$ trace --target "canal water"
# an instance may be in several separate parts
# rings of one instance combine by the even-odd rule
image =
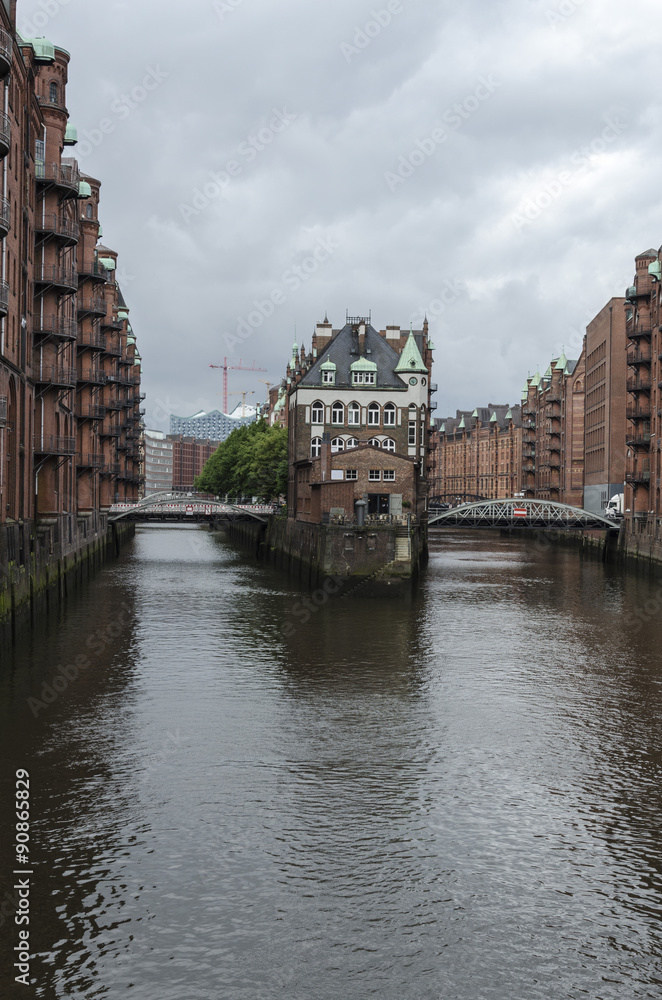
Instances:
[[[164,1000],[361,1000],[372,996],[393,1000],[541,1000],[660,997],[662,988],[662,601],[658,585],[581,558],[575,551],[486,534],[438,534],[423,583],[410,601],[361,600],[355,593],[308,596],[283,576],[248,561],[223,537],[190,527],[140,527],[130,548],[55,616],[3,657],[0,683],[3,802],[19,767],[29,771],[31,784],[30,931],[32,989],[16,986],[17,997]],[[2,997],[12,996],[13,903],[2,889]],[[13,876],[9,806],[3,808],[3,876]]]

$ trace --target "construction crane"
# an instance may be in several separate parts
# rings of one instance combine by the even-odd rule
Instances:
[[[245,401],[247,395],[254,394],[254,389],[249,391],[240,391],[229,393],[230,396],[237,395],[242,395],[242,419],[245,415]]]
[[[269,399],[269,393],[271,386],[275,384],[269,381],[260,379],[260,381],[264,383],[267,387],[267,402]]]
[[[256,366],[254,361],[251,366],[244,366],[240,358],[238,364],[228,364],[228,360],[226,356],[221,365],[209,364],[210,368],[222,369],[223,373],[223,412],[228,413],[228,370],[256,371],[263,372],[267,370]]]

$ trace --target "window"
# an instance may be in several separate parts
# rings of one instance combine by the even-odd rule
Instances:
[[[316,401],[312,404],[311,415],[311,422],[314,424],[324,424],[323,405],[320,401]]]
[[[387,451],[391,452],[395,452],[396,448],[396,444],[394,439],[385,439],[382,443],[382,448]]]
[[[395,481],[395,470],[384,469],[383,472],[383,481]]]
[[[358,403],[353,402],[348,405],[348,425],[358,426],[360,423],[360,408]]]
[[[321,454],[321,447],[322,441],[320,437],[314,437],[311,442],[311,458],[319,458]]]
[[[344,424],[344,406],[341,402],[335,401],[332,406],[332,424],[340,425]]]
[[[331,439],[331,453],[333,454],[344,450],[345,446],[345,443],[343,439],[339,437]]]
[[[377,481],[381,480],[381,470],[377,469],[369,469],[369,481]]]
[[[380,409],[379,405],[375,403],[371,403],[368,408],[368,425],[373,426],[379,426],[380,422]]]
[[[50,103],[54,104],[58,104],[58,84],[55,82],[51,82],[49,86],[49,99]]]
[[[351,481],[356,481],[358,478],[357,469],[346,469],[345,476],[346,480]]]
[[[411,447],[411,445],[416,445],[416,421],[409,421],[408,432],[408,443]]]
[[[352,385],[376,385],[376,373],[367,371],[365,372],[360,371],[356,372],[352,372]]]
[[[368,444],[373,447],[377,448],[381,447],[381,442],[376,438],[373,438],[369,439]]]
[[[346,448],[353,448],[358,447],[358,441],[355,437],[351,437],[346,439]]]
[[[93,209],[91,204],[86,205],[86,216],[89,220],[93,218]]]
[[[335,385],[335,372],[333,371],[326,370],[322,372],[322,380],[323,384]]]
[[[384,412],[383,419],[384,426],[395,426],[396,422],[396,409],[394,405],[390,403],[387,403],[384,408]]]

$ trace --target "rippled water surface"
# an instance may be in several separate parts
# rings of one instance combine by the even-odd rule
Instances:
[[[657,586],[564,551],[492,535],[439,534],[419,592],[409,601],[378,602],[336,595],[310,613],[292,581],[248,561],[222,537],[191,528],[141,527],[131,548],[11,654],[4,654],[0,676],[3,791],[19,766],[30,770],[33,796],[32,972],[38,997],[237,1000],[359,1000],[637,998],[662,996],[662,604]],[[9,955],[16,930],[4,914],[2,983],[12,982]],[[7,823],[3,824],[3,873],[12,870]],[[59,693],[53,681],[61,664],[72,678]]]

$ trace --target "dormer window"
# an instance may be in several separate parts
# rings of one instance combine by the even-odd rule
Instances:
[[[353,386],[374,386],[376,382],[377,367],[375,362],[369,360],[364,357],[361,357],[350,365]]]
[[[328,360],[321,365],[322,381],[323,385],[335,385],[336,377],[336,364]]]
[[[361,385],[376,385],[376,372],[360,371],[356,371],[352,373],[352,383],[354,386]]]

